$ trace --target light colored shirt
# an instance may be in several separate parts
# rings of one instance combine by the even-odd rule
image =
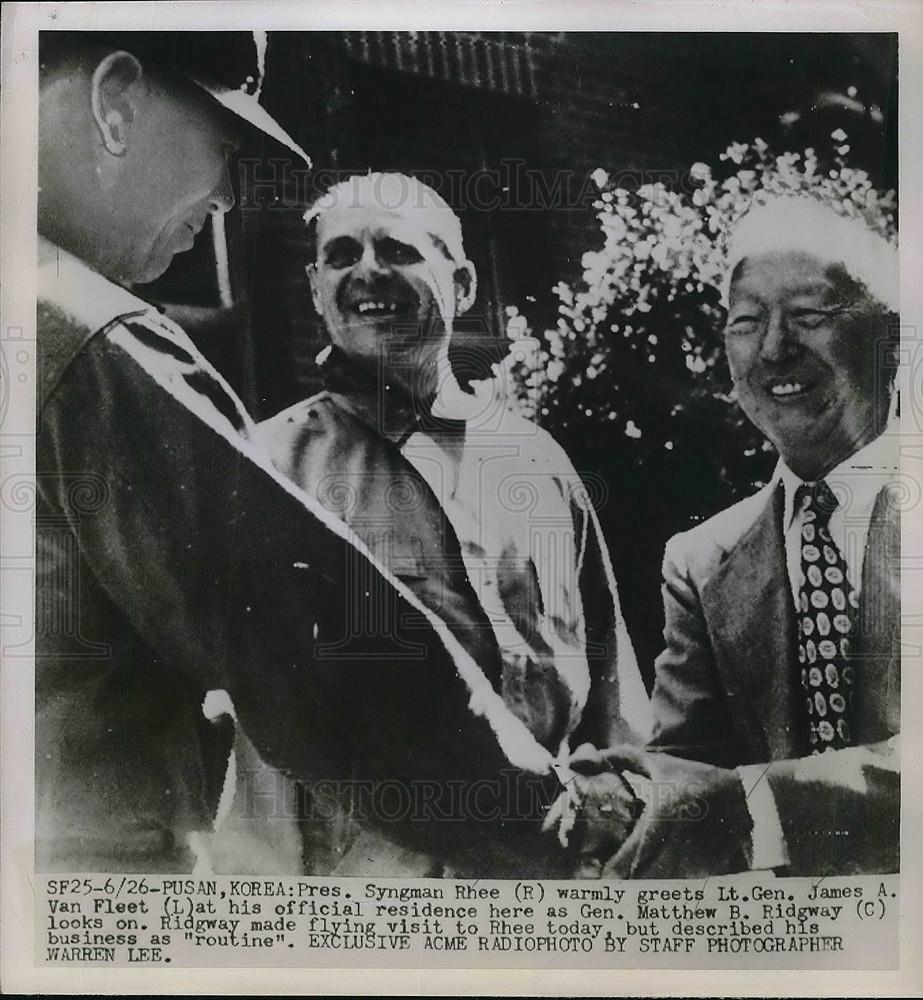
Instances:
[[[652,723],[649,702],[620,609],[613,571],[589,494],[563,450],[545,431],[491,396],[443,391],[428,414],[416,413],[414,403],[393,386],[375,384],[337,351],[323,363],[328,390],[260,424],[259,435],[279,469],[346,520],[378,556],[450,624],[476,658],[491,659],[480,622],[485,615],[500,655],[502,676],[494,679],[508,705],[552,752],[568,753],[567,742],[589,715],[595,716],[580,736],[599,745],[644,739]],[[463,565],[455,572],[454,540]],[[455,538],[444,538],[443,516]],[[409,464],[425,485],[405,471]]]
[[[348,524],[384,565],[445,623],[480,668],[506,707],[564,768],[572,749],[586,741],[598,746],[645,740],[651,726],[651,709],[621,612],[613,573],[590,496],[563,450],[538,426],[513,413],[495,399],[459,392],[443,393],[427,413],[395,386],[373,380],[336,350],[322,363],[327,389],[258,425],[257,436],[280,471]],[[393,859],[393,845],[368,825],[348,797],[341,798],[338,822],[312,823],[306,835],[310,871],[343,874],[398,873],[421,876],[439,870],[438,860],[422,854]]]
[[[848,579],[856,593],[860,593],[865,548],[874,504],[881,489],[893,480],[898,468],[898,428],[895,422],[882,434],[832,470],[824,478],[840,502],[829,519],[829,531],[846,563]],[[786,561],[793,598],[797,606],[801,585],[801,533],[803,522],[803,510],[794,508],[796,492],[803,482],[780,459],[775,476],[782,481],[784,492],[784,514]]]
[[[467,420],[464,437],[447,437],[417,430],[401,445],[401,452],[433,490],[458,539],[466,572],[487,615],[506,664],[513,664],[535,655],[540,648],[565,678],[578,706],[584,706],[589,695],[590,675],[585,652],[585,623],[579,579],[586,554],[586,540],[591,526],[585,518],[578,527],[582,537],[576,537],[571,492],[584,492],[568,460],[540,429],[486,400],[484,412]],[[523,616],[514,621],[506,576],[521,552],[534,569],[540,612],[529,616],[527,633]],[[637,672],[632,646],[620,615],[616,640],[622,665]]]

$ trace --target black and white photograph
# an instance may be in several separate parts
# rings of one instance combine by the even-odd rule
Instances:
[[[227,885],[269,914],[306,918],[309,947],[396,948],[356,921],[397,899],[433,948],[529,951],[627,952],[625,890],[641,902],[626,918],[703,919],[684,903],[717,892],[720,924],[686,924],[644,951],[692,951],[697,934],[727,963],[738,953],[844,951],[836,921],[875,919],[895,963],[901,843],[901,522],[917,515],[921,477],[907,461],[921,418],[906,372],[918,334],[901,301],[900,204],[914,176],[902,169],[904,36],[884,23],[864,30],[646,30],[538,30],[266,29],[253,5],[252,27],[158,27],[97,16],[77,29],[44,21],[36,36],[35,338],[24,351],[3,328],[4,414],[19,365],[34,356],[34,478],[19,473],[24,444],[6,423],[1,501],[35,530],[13,569],[31,565],[31,620],[6,614],[5,659],[34,648],[31,799],[33,870],[49,894],[83,893],[84,903],[51,902],[37,956],[71,965],[113,959],[101,944],[128,945],[127,961],[163,962],[157,936],[104,942],[60,914],[148,914],[125,886],[166,894],[157,928],[194,943],[251,947],[254,934],[297,926],[198,921],[199,901]],[[358,909],[317,908],[323,885],[353,885]],[[475,898],[492,937],[475,937],[457,904]],[[850,969],[848,955],[816,967]]]

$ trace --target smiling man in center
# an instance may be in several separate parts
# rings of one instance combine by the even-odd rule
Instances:
[[[609,557],[587,492],[565,453],[543,430],[508,410],[494,395],[463,390],[453,372],[448,353],[455,320],[474,305],[477,271],[464,252],[460,220],[439,194],[416,179],[400,174],[353,176],[330,190],[305,214],[315,258],[308,271],[315,308],[324,320],[330,343],[320,357],[326,390],[262,423],[258,431],[279,470],[349,524],[376,556],[446,623],[533,737],[564,763],[581,743],[603,748],[621,741],[638,742],[649,728],[649,704],[622,616]],[[346,791],[337,805],[337,821],[314,824],[320,842],[309,867],[318,873],[423,875],[439,872],[439,859],[409,856],[363,826],[361,810]],[[632,804],[613,781],[609,831],[615,846],[632,820]],[[485,806],[484,821],[516,820]],[[605,856],[605,847],[586,838],[587,854]]]

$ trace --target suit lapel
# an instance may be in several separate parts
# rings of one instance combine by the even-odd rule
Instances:
[[[719,669],[728,695],[730,712],[748,760],[755,762],[794,756],[801,752],[801,735],[795,724],[793,680],[796,646],[795,617],[787,571],[782,524],[784,506],[782,486],[769,490],[764,508],[747,531],[727,553],[718,570],[703,588],[702,598]]]

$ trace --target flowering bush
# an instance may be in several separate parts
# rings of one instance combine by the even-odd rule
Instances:
[[[615,482],[630,468],[641,469],[684,500],[672,507],[679,515],[672,528],[683,527],[682,520],[706,515],[759,485],[774,462],[770,447],[736,407],[723,353],[721,290],[729,232],[758,195],[796,193],[815,196],[846,216],[862,216],[868,225],[892,240],[895,234],[894,193],[879,196],[866,172],[847,166],[848,138],[839,128],[823,165],[814,149],[774,155],[763,140],[730,144],[714,170],[705,163],[694,163],[675,191],[658,182],[630,191],[617,186],[601,168],[592,175],[601,193],[595,205],[602,245],[582,255],[583,277],[571,284],[560,282],[553,290],[558,303],[556,325],[535,335],[517,307],[508,308],[509,355],[505,363],[519,407],[551,431],[587,470],[617,462]]]

